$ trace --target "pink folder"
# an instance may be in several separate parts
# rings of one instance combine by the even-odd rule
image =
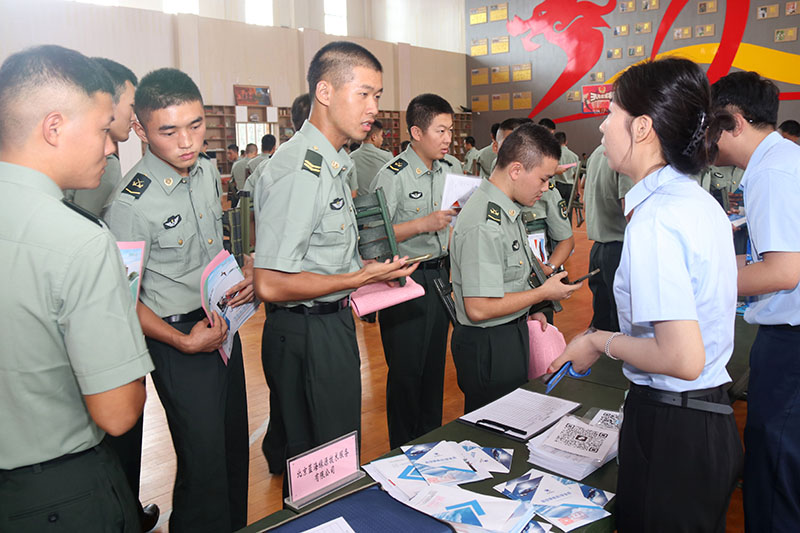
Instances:
[[[387,308],[419,297],[425,294],[424,288],[418,284],[411,278],[407,276],[405,287],[398,284],[391,286],[385,282],[380,282],[362,286],[351,294],[351,305],[358,316],[363,316],[379,310]]]
[[[561,355],[566,347],[566,343],[563,334],[554,326],[549,323],[544,333],[541,329],[541,322],[534,320],[528,321],[530,352],[528,379],[532,379],[537,378],[545,374],[549,366],[557,357]]]

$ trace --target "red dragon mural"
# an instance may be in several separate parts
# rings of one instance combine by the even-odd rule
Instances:
[[[561,48],[567,55],[567,65],[553,84],[528,115],[533,118],[573,87],[596,66],[602,56],[605,47],[604,36],[600,28],[611,28],[603,17],[613,11],[617,4],[616,0],[608,0],[604,6],[588,0],[545,0],[536,5],[530,18],[524,20],[517,16],[507,22],[507,30],[511,36],[520,37],[523,48],[529,52],[534,52],[541,46],[532,40],[540,34],[549,42]],[[748,17],[750,0],[727,1],[724,27],[717,51],[707,71],[709,79],[712,83],[729,72],[740,48]],[[663,43],[678,15],[688,5],[688,0],[671,0],[667,6],[655,36],[652,48],[651,58],[656,58]],[[556,123],[596,116],[581,113],[555,119]],[[800,99],[800,92],[785,92],[781,94],[781,100]]]

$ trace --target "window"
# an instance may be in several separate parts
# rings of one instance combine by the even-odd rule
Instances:
[[[199,0],[163,0],[163,12],[171,14],[185,13],[199,15]]]
[[[245,22],[249,24],[268,26],[273,26],[273,0],[246,0],[245,5]]]
[[[331,35],[347,36],[347,0],[324,0],[324,15],[325,33]]]

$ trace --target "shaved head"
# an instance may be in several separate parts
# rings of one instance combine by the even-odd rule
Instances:
[[[93,99],[99,92],[114,97],[115,87],[109,75],[99,64],[76,51],[53,45],[46,45],[30,48],[9,56],[0,68],[0,150],[11,146],[18,147],[25,143],[34,129],[48,114],[57,111],[67,116],[75,116],[93,104]]]
[[[362,67],[382,73],[382,66],[376,57],[370,52],[358,44],[345,41],[338,41],[330,43],[319,50],[315,55],[310,64],[307,76],[310,95],[315,94],[317,85],[320,81],[325,80],[329,82],[337,89],[348,82],[354,79],[354,67]]]

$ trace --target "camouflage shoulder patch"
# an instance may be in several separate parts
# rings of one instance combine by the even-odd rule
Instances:
[[[487,205],[487,211],[486,220],[490,220],[497,223],[497,224],[501,224],[501,208],[496,204],[490,201]]]
[[[561,200],[558,204],[560,212],[560,214],[563,219],[567,219],[568,217],[567,208],[567,204],[565,200]]]
[[[409,164],[403,159],[398,159],[393,162],[389,164],[387,168],[396,174]]]
[[[141,173],[137,173],[134,177],[125,187],[122,192],[122,194],[127,194],[137,199],[145,192],[150,185],[151,181],[148,177]]]
[[[302,169],[306,170],[319,177],[320,175],[322,163],[323,159],[321,154],[309,149],[306,153],[302,165]]]
[[[66,199],[62,199],[62,203],[77,213],[98,225],[98,226],[103,227],[103,225],[98,217],[97,217],[92,213],[80,206]]]

